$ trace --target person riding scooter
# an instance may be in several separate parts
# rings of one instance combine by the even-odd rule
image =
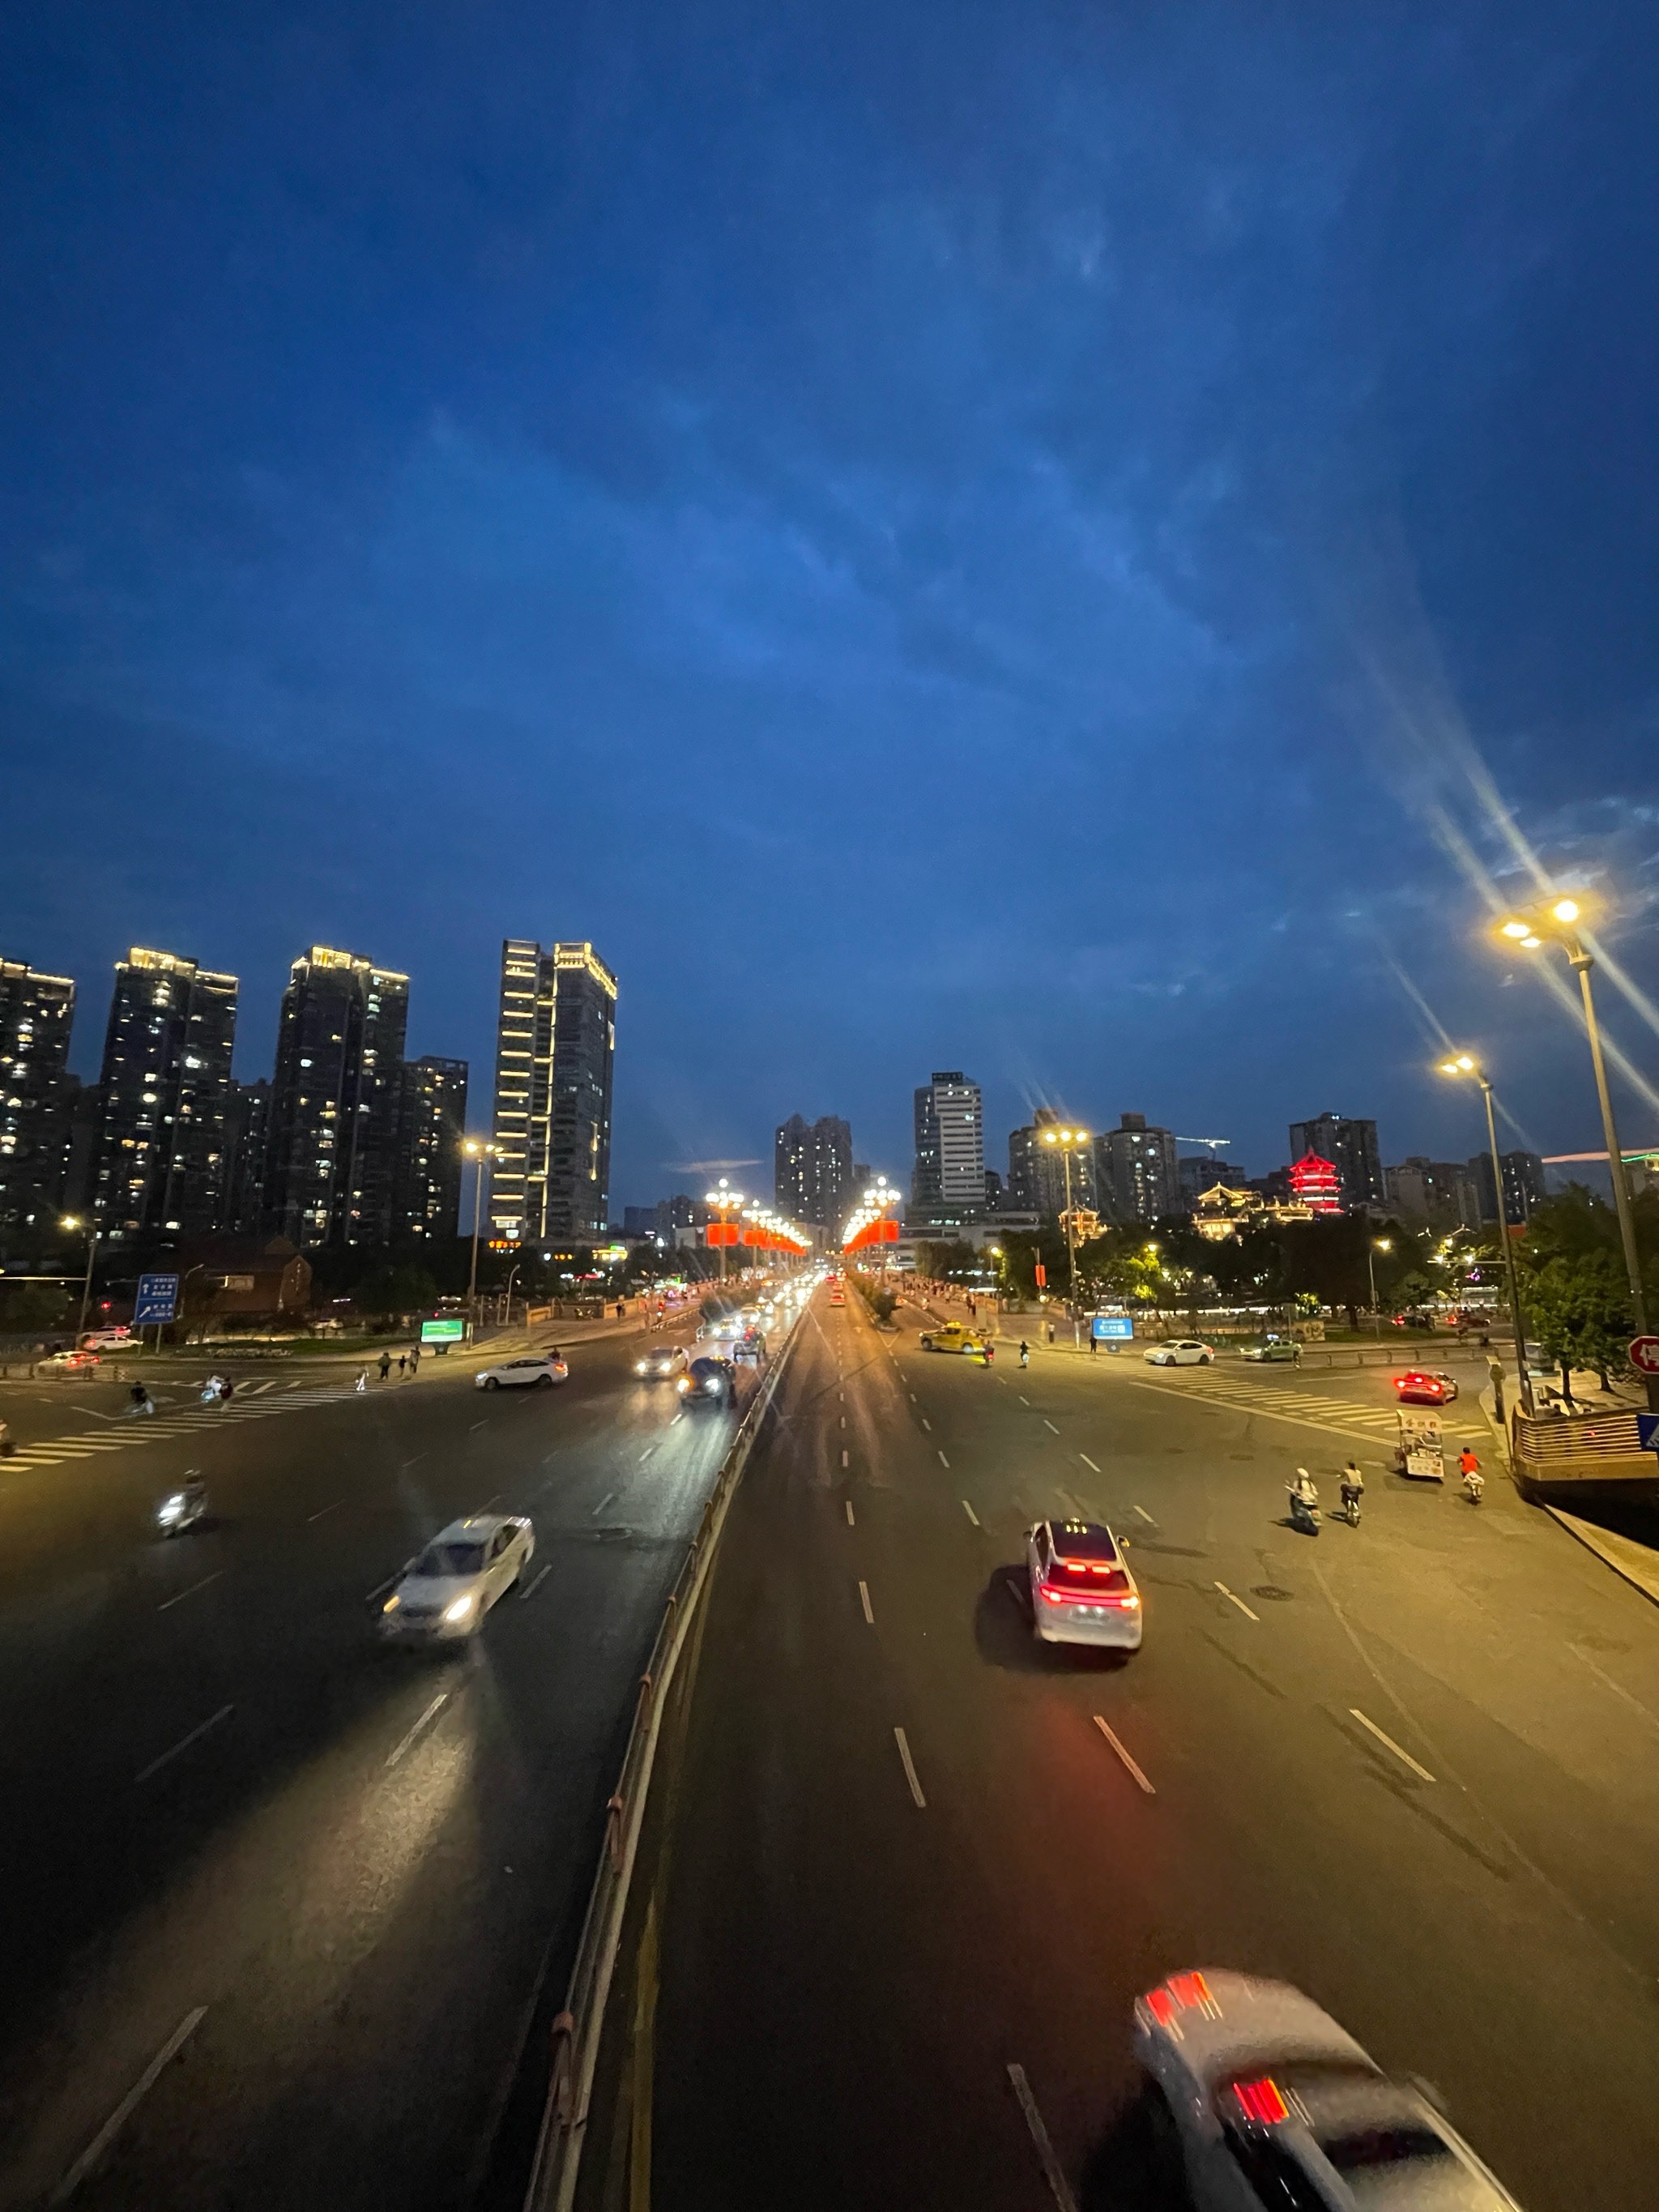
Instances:
[[[1294,1480],[1286,1486],[1291,1520],[1293,1526],[1303,1533],[1316,1534],[1318,1528],[1318,1492],[1312,1478],[1306,1468],[1297,1468]]]
[[[1363,1476],[1356,1461],[1350,1460],[1343,1468],[1340,1479],[1340,1490],[1342,1510],[1351,1526],[1358,1526],[1364,1487]]]

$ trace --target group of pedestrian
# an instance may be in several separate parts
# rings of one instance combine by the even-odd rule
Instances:
[[[412,1377],[417,1373],[420,1356],[418,1342],[408,1351],[396,1355],[395,1364],[399,1378]],[[384,1382],[389,1380],[394,1357],[388,1349],[383,1349],[377,1364],[380,1380]],[[360,1370],[354,1388],[358,1394],[365,1393],[368,1388],[369,1368],[366,1365]]]

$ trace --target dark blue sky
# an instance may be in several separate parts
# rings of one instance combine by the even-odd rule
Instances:
[[[1545,1152],[1598,1142],[1586,1060],[1558,1006],[1481,943],[1481,872],[1513,882],[1527,848],[1564,879],[1604,878],[1619,909],[1607,939],[1639,988],[1659,996],[1659,427],[1658,17],[1650,5],[1042,5],[1039,0],[249,7],[54,3],[0,30],[0,947],[82,979],[76,1064],[96,1066],[110,963],[130,941],[191,953],[245,978],[240,1073],[268,1073],[287,962],[313,940],[346,945],[412,974],[411,1048],[466,1054],[486,1086],[501,935],[591,936],[621,975],[615,1203],[672,1188],[669,1162],[757,1155],[789,1110],[848,1114],[861,1158],[908,1170],[909,1089],[938,1065],[981,1078],[994,1141],[1041,1097],[1098,1121],[1133,1107],[1185,1133],[1227,1134],[1255,1172],[1283,1158],[1286,1121],[1326,1107],[1379,1116],[1385,1156],[1474,1150],[1476,1102],[1437,1090],[1413,988],[1451,1031],[1486,1050],[1522,1129]],[[1608,1024],[1648,1082],[1620,1091],[1628,1139],[1659,1140],[1656,1029],[1608,988]]]

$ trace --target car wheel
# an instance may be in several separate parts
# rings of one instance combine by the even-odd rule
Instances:
[[[1212,1364],[1212,1356],[1206,1353],[1201,1357],[1198,1364],[1207,1365]]]
[[[487,1391],[493,1392],[498,1390],[501,1386],[498,1376],[490,1376],[486,1378],[484,1386]]]
[[[544,1374],[537,1378],[537,1386],[539,1389],[553,1387],[554,1378],[550,1374]]]

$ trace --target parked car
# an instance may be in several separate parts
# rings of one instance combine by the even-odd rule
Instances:
[[[1143,1355],[1147,1364],[1162,1366],[1177,1366],[1213,1364],[1216,1354],[1212,1346],[1196,1340],[1182,1340],[1154,1346]]]

